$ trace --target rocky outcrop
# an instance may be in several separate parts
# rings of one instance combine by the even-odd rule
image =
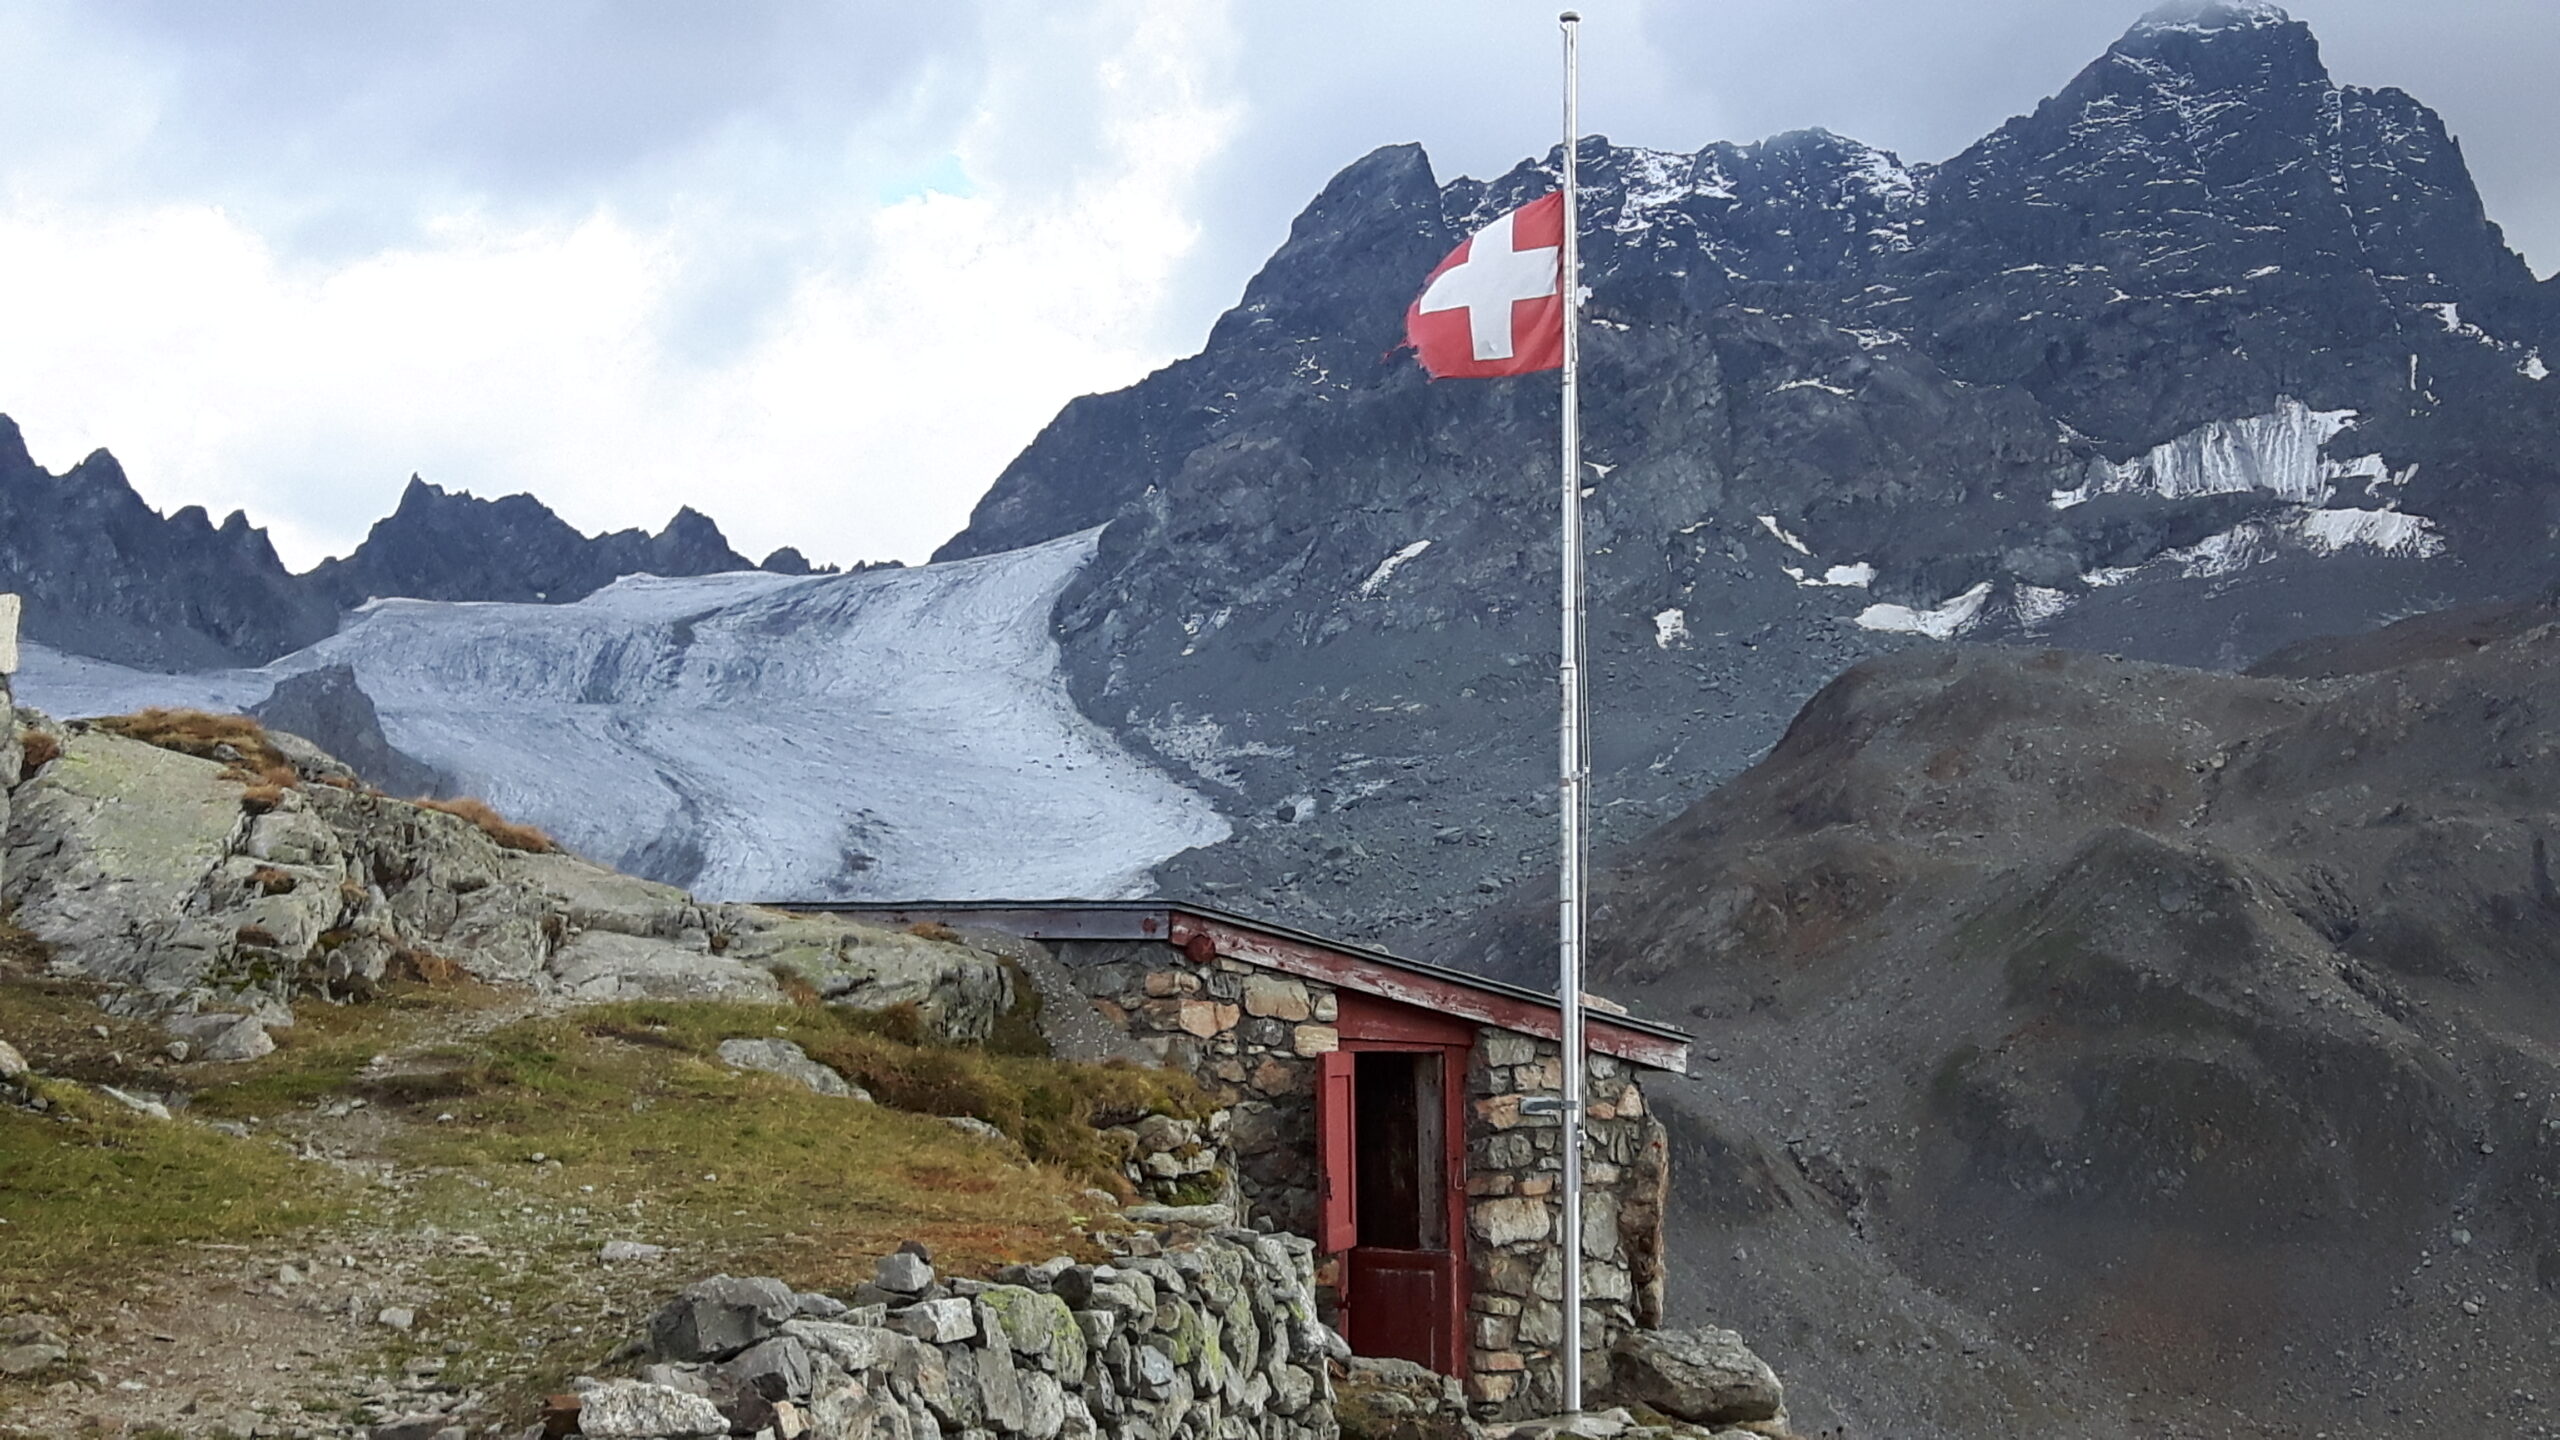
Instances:
[[[383,732],[377,710],[349,665],[333,664],[296,674],[279,681],[267,698],[247,712],[270,729],[302,737],[348,766],[366,784],[404,798],[449,795],[449,782],[439,772],[394,748]]]
[[[983,1038],[1012,999],[1009,973],[996,958],[962,946],[832,919],[697,902],[683,891],[618,874],[565,854],[512,850],[469,820],[357,788],[328,756],[303,752],[298,785],[270,784],[220,760],[200,759],[81,724],[63,730],[60,757],[10,791],[0,897],[63,972],[106,984],[110,1006],[130,1013],[224,1018],[204,1035],[183,1035],[206,1058],[256,1043],[229,1021],[244,1016],[282,1024],[296,995],[364,996],[394,974],[420,979],[452,971],[593,1000],[672,996],[780,1000],[786,979],[831,1003],[868,1010],[911,1005],[929,1030],[957,1039]]]
[[[193,669],[257,663],[318,640],[336,628],[336,609],[289,575],[264,533],[236,512],[216,527],[201,507],[186,507],[164,518],[140,498],[113,457],[102,450],[58,476],[35,465],[14,422],[0,415],[0,590],[23,595],[27,638],[61,649],[147,668]]]
[[[937,1277],[920,1246],[885,1257],[868,1292],[883,1298],[849,1308],[825,1296],[799,1295],[778,1280],[717,1277],[684,1289],[651,1322],[646,1346],[653,1362],[634,1380],[588,1381],[574,1404],[580,1433],[650,1438],[769,1432],[818,1440],[919,1440],[953,1432],[1017,1440],[1156,1440],[1179,1435],[1331,1440],[1338,1434],[1327,1367],[1340,1345],[1315,1319],[1312,1245],[1299,1239],[1223,1229],[1154,1254],[1087,1266],[1067,1260],[1007,1268],[998,1284]]]

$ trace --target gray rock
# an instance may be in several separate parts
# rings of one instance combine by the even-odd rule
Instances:
[[[1143,1225],[1181,1225],[1207,1229],[1225,1228],[1234,1224],[1233,1208],[1223,1205],[1172,1206],[1153,1204],[1140,1204],[1127,1207],[1122,1214],[1133,1223]]]
[[[811,1353],[822,1356],[849,1374],[859,1374],[886,1364],[901,1347],[912,1342],[907,1338],[884,1328],[808,1320],[792,1320],[783,1326],[782,1333],[800,1341]]]
[[[260,1058],[274,1052],[276,1045],[258,1017],[229,1013],[211,1013],[171,1018],[165,1026],[189,1046],[189,1054],[196,1060],[215,1063],[235,1063]]]
[[[870,1101],[870,1095],[833,1069],[811,1059],[799,1045],[786,1040],[767,1038],[734,1038],[721,1042],[717,1053],[722,1062],[735,1068],[771,1073],[796,1082],[822,1096]]]
[[[976,1117],[964,1116],[945,1116],[940,1118],[953,1127],[965,1133],[1002,1145],[1010,1146],[1012,1142],[999,1127]]]
[[[648,1243],[624,1240],[613,1240],[605,1243],[600,1249],[599,1258],[604,1263],[615,1263],[653,1260],[663,1257],[667,1252],[665,1247]]]
[[[850,1308],[845,1303],[823,1293],[801,1292],[795,1295],[795,1311],[801,1318],[823,1320],[836,1320],[848,1315]]]
[[[416,1321],[415,1310],[409,1307],[387,1307],[377,1312],[377,1323],[392,1329],[405,1332],[413,1328]]]
[[[909,1296],[921,1295],[934,1283],[935,1273],[928,1261],[912,1253],[902,1250],[883,1256],[875,1268],[875,1285],[893,1294]]]
[[[374,1425],[366,1433],[369,1440],[443,1440],[448,1434],[458,1436],[467,1435],[467,1431],[455,1424],[450,1416],[439,1413],[421,1413],[403,1416]]]
[[[579,1434],[604,1440],[690,1440],[696,1437],[726,1436],[730,1423],[709,1399],[669,1387],[634,1381],[616,1381],[599,1386],[584,1393],[579,1414]]]
[[[21,1377],[33,1374],[68,1358],[68,1349],[58,1344],[40,1342],[17,1345],[0,1351],[0,1375]]]
[[[4,1041],[0,1041],[0,1083],[14,1083],[25,1079],[30,1073],[30,1067],[18,1050]]]
[[[890,1313],[887,1326],[902,1333],[933,1344],[948,1344],[968,1339],[979,1332],[971,1300],[956,1297],[920,1302]]]
[[[1664,1413],[1699,1424],[1728,1425],[1773,1419],[1783,1407],[1783,1390],[1773,1371],[1731,1330],[1703,1328],[1693,1330],[1636,1331],[1620,1337],[1611,1350],[1611,1376],[1616,1399],[1650,1406]]]
[[[651,1320],[649,1342],[651,1351],[662,1359],[689,1361],[725,1359],[780,1331],[796,1314],[796,1298],[790,1288],[773,1279],[728,1277],[722,1274],[686,1287]]]
[[[128,1108],[157,1120],[168,1120],[172,1118],[170,1112],[163,1103],[113,1087],[100,1085],[98,1089],[105,1096]]]
[[[713,998],[778,1003],[783,995],[772,973],[683,944],[593,929],[575,937],[552,958],[546,968],[564,991],[582,1000]]]
[[[810,1353],[800,1340],[786,1334],[762,1340],[719,1367],[719,1377],[742,1392],[751,1393],[767,1401],[807,1398],[812,1388],[812,1369]]]

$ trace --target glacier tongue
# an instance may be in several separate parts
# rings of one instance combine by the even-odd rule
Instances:
[[[245,707],[282,676],[334,662],[353,665],[394,743],[515,817],[542,825],[582,854],[726,899],[1115,897],[1144,891],[1155,863],[1229,833],[1211,803],[1129,753],[1073,707],[1048,625],[1054,598],[1094,551],[1098,529],[1014,552],[916,569],[802,578],[746,573],[683,579],[631,577],[572,605],[379,601],[358,612],[340,634],[258,671],[165,677],[47,653],[32,654],[19,688],[28,703],[74,715],[160,704]]]

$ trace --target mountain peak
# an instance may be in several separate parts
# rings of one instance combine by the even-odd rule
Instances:
[[[2168,0],[2147,13],[2132,29],[2135,34],[2169,31],[2200,33],[2260,28],[2294,23],[2292,16],[2281,7],[2266,0]]]

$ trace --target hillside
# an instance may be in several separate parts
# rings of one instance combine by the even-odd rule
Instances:
[[[2560,897],[2550,852],[2560,801],[2560,595],[2298,648],[2245,677],[2044,650],[1920,650],[1864,663],[1821,691],[1766,760],[1636,846],[1600,882],[1594,985],[1653,1014],[1688,1017],[1711,1064],[1664,1097],[1686,1208],[1674,1221],[1675,1314],[1790,1337],[1772,1352],[1862,1434],[1926,1396],[1908,1434],[2021,1433],[2039,1407],[2066,1402],[2093,1434],[2394,1434],[2418,1414],[2458,1434],[2546,1435],[2560,1321]],[[1546,916],[1525,905],[1477,958],[1528,976],[1548,966]]]
[[[1105,1132],[1153,1116],[1181,1137],[1203,1098],[1179,1076],[1048,1059],[1036,998],[1016,965],[957,938],[711,904],[556,853],[543,836],[466,805],[432,808],[373,794],[303,741],[228,717],[160,713],[67,728],[22,710],[0,736],[0,1435],[323,1436],[518,1432],[572,1375],[610,1373],[668,1291],[712,1271],[789,1275],[809,1289],[855,1292],[881,1254],[912,1241],[958,1274],[1093,1248],[1137,1189],[1126,1170],[1147,1155]]]

